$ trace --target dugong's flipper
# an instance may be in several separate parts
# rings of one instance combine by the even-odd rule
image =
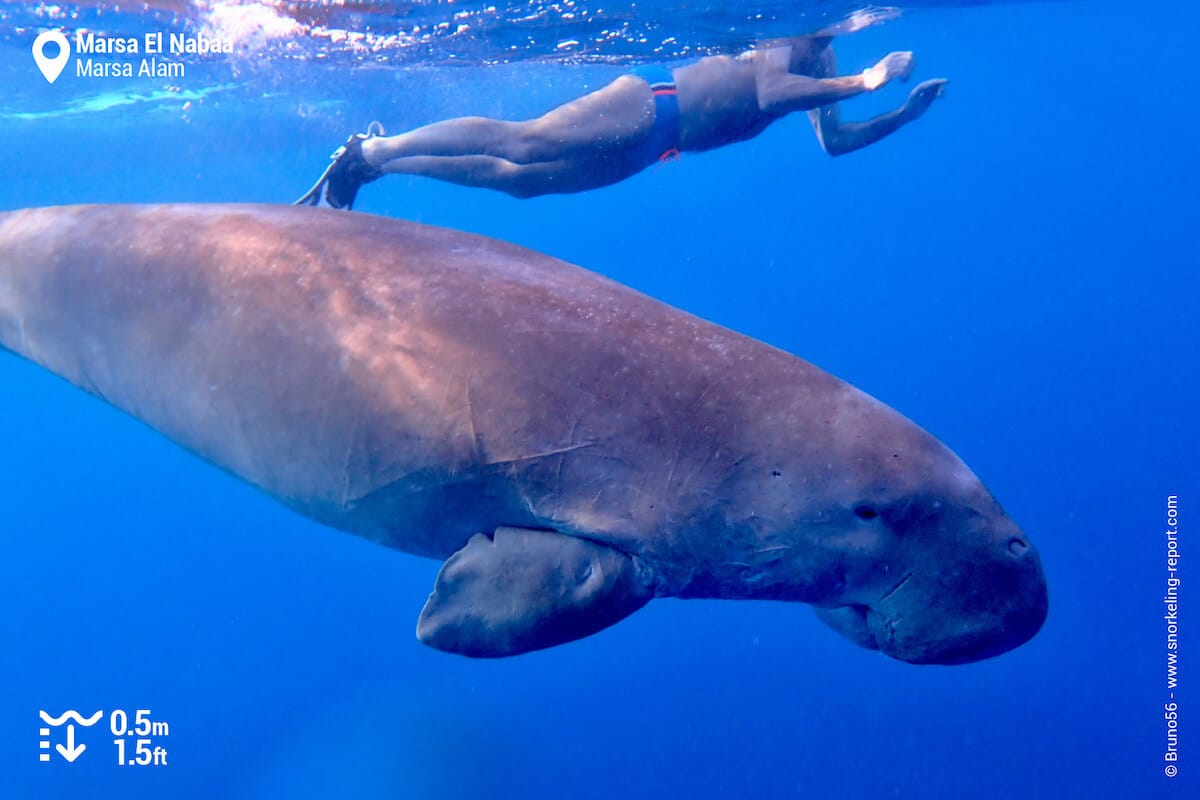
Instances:
[[[862,607],[852,607],[848,606],[835,608],[816,608],[816,613],[819,618],[832,628],[853,642],[864,648],[876,650],[878,646],[868,624],[866,610]]]
[[[417,635],[421,642],[442,650],[475,657],[496,657],[514,655],[552,646],[588,636],[615,623],[642,607],[655,595],[648,575],[636,559],[604,544],[541,530],[499,527],[492,538],[479,533],[445,562],[418,622]]]

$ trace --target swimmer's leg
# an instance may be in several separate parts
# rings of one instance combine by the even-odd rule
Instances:
[[[922,83],[915,87],[904,104],[900,107],[863,122],[842,122],[837,104],[829,104],[816,109],[809,110],[808,114],[819,142],[827,153],[836,156],[854,151],[876,142],[918,118],[927,110],[934,100],[941,96],[947,83],[946,79],[934,79]],[[836,64],[832,48],[827,48],[817,69],[818,76],[836,74]]]
[[[361,185],[387,173],[424,175],[465,185],[497,189],[523,198],[548,193],[576,192],[613,183],[640,170],[621,155],[648,135],[654,123],[654,99],[648,84],[642,79],[623,75],[601,89],[556,108],[534,120],[514,122],[481,117],[465,117],[442,121],[396,136],[354,136],[334,155],[335,162],[297,203],[317,203],[322,196],[334,208],[350,208]]]
[[[464,117],[438,122],[395,136],[374,138],[364,143],[363,155],[372,166],[387,171],[386,165],[393,160],[418,156],[450,157],[463,156],[491,156],[517,164],[529,164],[587,158],[597,151],[628,145],[643,136],[653,122],[654,98],[645,82],[630,76],[622,76],[604,88],[562,105],[535,119],[526,121],[507,121],[481,117]]]
[[[641,170],[619,157],[583,161],[562,160],[522,164],[486,154],[448,157],[414,156],[395,159],[385,162],[384,173],[416,175],[445,181],[464,186],[497,190],[519,198],[528,198],[542,195],[580,192],[616,183]]]

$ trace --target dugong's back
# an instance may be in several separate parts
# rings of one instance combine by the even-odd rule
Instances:
[[[154,426],[170,437],[318,519],[413,552],[445,558],[475,532],[503,524],[547,524],[618,537],[642,504],[651,515],[654,499],[639,500],[646,470],[669,471],[669,463],[645,464],[656,442],[703,442],[685,428],[707,419],[734,426],[782,388],[754,379],[773,366],[834,388],[844,385],[792,357],[685,314],[575,266],[494,240],[390,219],[289,206],[97,206],[30,210],[0,215],[0,342]],[[585,507],[568,507],[557,486],[582,479],[596,496]],[[699,454],[716,472],[738,452]],[[728,383],[761,402],[728,404]],[[565,456],[587,450],[588,466]],[[819,414],[822,399],[815,386],[811,410]],[[546,480],[496,480],[535,473]],[[673,443],[676,461],[690,456]]]

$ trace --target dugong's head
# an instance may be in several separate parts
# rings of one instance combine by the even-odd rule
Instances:
[[[790,436],[775,424],[773,441],[762,445],[772,452],[773,478],[757,478],[757,491],[742,485],[754,504],[753,524],[744,526],[754,548],[741,551],[739,561],[753,563],[754,570],[741,580],[743,596],[798,600],[814,604],[821,619],[854,642],[908,663],[959,664],[999,655],[1026,642],[1042,627],[1047,611],[1047,588],[1040,560],[1032,544],[975,475],[952,451],[903,416],[843,383],[840,395],[816,420]],[[725,583],[723,596],[732,596],[734,587]]]
[[[1024,643],[1039,631],[1047,614],[1047,588],[1040,560],[1030,541],[968,467],[944,445],[899,414],[854,390],[847,413],[855,424],[839,426],[834,447],[837,460],[849,467],[828,485],[833,503],[826,503],[829,525],[822,525],[829,592],[817,601],[819,617],[858,644],[911,663],[959,664],[996,656]]]

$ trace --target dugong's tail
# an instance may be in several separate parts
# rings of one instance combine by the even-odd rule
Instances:
[[[154,206],[84,205],[0,212],[0,346],[30,360],[139,419],[195,453],[266,488],[271,484],[252,463],[247,438],[266,427],[249,418],[245,403],[228,390],[234,373],[265,382],[253,365],[265,362],[262,353],[247,355],[245,330],[235,323],[263,326],[253,311],[264,303],[248,295],[262,280],[247,269],[257,256],[264,264],[285,263],[288,229],[278,220],[279,208],[268,206]],[[275,332],[276,340],[291,341],[286,332]]]
[[[37,277],[44,271],[43,263],[53,251],[54,227],[51,213],[46,210],[0,211],[0,348],[36,360],[29,351],[26,328],[27,308],[41,293],[36,290]]]
[[[112,238],[106,229],[114,218],[97,206],[64,207],[27,209],[0,213],[0,347],[40,364],[94,394],[98,390],[90,377],[101,365],[89,363],[98,353],[99,342],[90,335],[80,318],[87,305],[81,299],[102,300],[95,290],[111,263],[104,253]],[[121,280],[115,273],[110,280]]]

